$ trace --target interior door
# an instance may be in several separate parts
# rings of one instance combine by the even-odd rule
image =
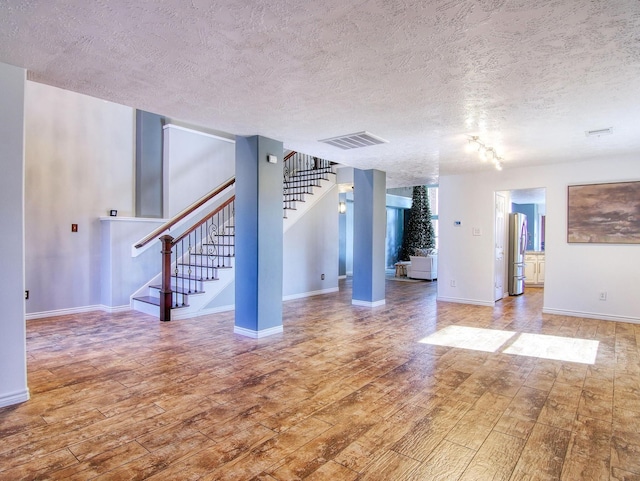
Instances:
[[[507,210],[507,202],[506,195],[501,192],[496,192],[495,197],[495,262],[494,271],[495,275],[494,286],[494,300],[499,300],[503,298],[504,294],[505,272],[506,268],[505,259],[506,220]]]

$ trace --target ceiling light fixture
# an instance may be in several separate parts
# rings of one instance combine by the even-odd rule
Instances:
[[[494,163],[496,170],[502,170],[503,166],[504,159],[499,156],[493,147],[488,147],[482,142],[480,140],[478,136],[470,136],[468,140],[468,146],[471,146],[471,150],[474,150],[477,144],[477,151],[481,160],[486,161],[488,160]]]

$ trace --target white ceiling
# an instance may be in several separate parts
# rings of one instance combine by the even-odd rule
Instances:
[[[363,169],[374,168],[387,171],[387,187],[434,183],[439,174],[491,169],[463,148],[469,135],[476,135],[505,159],[506,168],[640,153],[640,0],[443,0],[315,0],[120,0],[98,1],[7,0],[0,5],[0,61],[29,69],[29,79],[172,117],[193,124],[238,135],[262,135],[283,141],[286,147]],[[366,130],[387,140],[387,144],[345,151],[317,142],[322,139]],[[613,135],[587,138],[584,131],[612,127]]]

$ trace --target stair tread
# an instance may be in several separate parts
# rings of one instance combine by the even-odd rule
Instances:
[[[172,275],[171,277],[177,280],[179,279],[183,279],[189,281],[197,281],[199,282],[216,281],[220,279],[217,277],[208,278],[208,279],[195,276],[190,276]]]
[[[149,296],[138,296],[140,297],[135,297],[132,299],[151,304],[159,306],[160,304],[160,299],[155,297]]]
[[[298,171],[289,174],[289,178],[294,178],[298,177],[302,178],[307,177],[321,176],[325,176],[329,174],[335,174],[334,172],[328,169],[318,169],[316,170],[306,170]]]
[[[139,297],[134,297],[133,299],[138,301],[157,306],[159,307],[160,305],[160,299],[158,298],[153,297],[149,296],[141,296]],[[177,306],[172,306],[171,309],[176,309],[189,307],[189,305],[181,305]]]
[[[172,287],[172,292],[174,292],[185,295],[195,295],[202,294],[206,292],[205,290],[195,292],[179,287]],[[151,288],[160,290],[162,286],[158,285],[150,285],[149,287]]]
[[[178,265],[183,266],[196,268],[213,269],[217,269],[228,268],[232,266],[223,266],[215,265],[215,266],[203,264],[193,263],[178,263]],[[221,256],[216,256],[214,257],[225,258],[232,258],[228,256],[224,256],[220,255]],[[203,255],[195,254],[190,254],[196,256],[197,255],[201,256]]]
[[[313,181],[320,180],[327,180],[329,179],[319,178],[304,179],[300,178],[290,178],[289,180],[285,180],[284,179],[283,184],[296,184],[300,185],[313,186],[320,187],[321,185],[317,183],[313,183]]]

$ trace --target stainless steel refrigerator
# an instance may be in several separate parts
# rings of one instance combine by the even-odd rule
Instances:
[[[519,295],[524,293],[525,281],[525,253],[527,242],[527,219],[526,215],[519,213],[513,213],[509,215],[509,239],[508,248],[509,252],[508,259],[508,287],[509,295]]]

